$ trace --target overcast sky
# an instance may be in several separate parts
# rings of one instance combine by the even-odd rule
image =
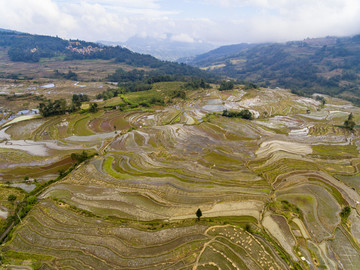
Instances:
[[[300,40],[309,37],[319,37],[331,35],[342,36],[360,34],[360,0],[170,0],[105,0],[101,1],[93,0],[0,0],[0,28],[10,29],[37,34],[57,35],[63,38],[77,38],[89,41],[105,40],[110,41],[125,41],[130,37],[136,35],[162,38],[170,34],[172,39],[180,41],[190,42],[199,41],[226,44],[245,42],[258,42]]]

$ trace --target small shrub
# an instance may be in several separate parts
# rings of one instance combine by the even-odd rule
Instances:
[[[15,201],[17,197],[15,195],[11,194],[8,196],[8,201],[10,202],[14,202]]]
[[[345,206],[347,207],[344,207],[340,213],[340,216],[344,222],[346,222],[351,212],[351,208],[349,206]]]
[[[246,224],[245,226],[245,230],[250,233],[252,233],[251,225],[250,224]]]
[[[26,200],[28,205],[34,205],[37,201],[37,200],[36,196],[32,195],[34,196],[29,196]]]

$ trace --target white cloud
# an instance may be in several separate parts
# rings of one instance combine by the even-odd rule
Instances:
[[[270,41],[283,41],[301,39],[308,37],[318,37],[330,35],[344,36],[348,35],[352,35],[360,33],[360,1],[356,0],[262,0],[203,0],[203,2],[221,9],[234,9],[239,11],[239,18],[232,20],[233,24],[226,25],[233,31],[235,36],[241,36],[244,38],[238,40],[255,42]],[[241,10],[246,10],[247,14],[243,14]],[[224,27],[225,32],[230,29]],[[227,35],[230,42],[231,36]]]
[[[16,30],[33,32],[34,29],[39,32],[45,34],[55,33],[64,34],[76,26],[76,22],[75,19],[67,14],[62,13],[54,2],[50,0],[29,0],[25,1],[21,0],[14,0],[10,1],[0,0],[0,26]]]
[[[350,35],[360,33],[360,1],[356,0],[195,0],[177,0],[177,11],[169,2],[165,3],[168,8],[163,8],[166,0],[35,0],[0,0],[0,27],[33,33],[56,35],[67,38],[77,38],[92,41],[100,40],[119,41],[126,41],[130,36],[139,35],[153,37],[165,37],[169,32],[174,39],[189,42],[200,40],[214,42],[227,43],[273,41],[282,41],[330,35]],[[204,9],[197,12],[190,10],[193,5]],[[204,17],[199,18],[197,13]]]

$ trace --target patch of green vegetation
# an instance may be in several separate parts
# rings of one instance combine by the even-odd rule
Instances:
[[[359,152],[356,146],[351,144],[347,145],[329,145],[331,144],[326,145],[322,144],[317,144],[319,145],[312,145],[313,153],[313,155],[318,155],[323,156],[328,159],[350,158],[353,158],[358,157]]]
[[[74,123],[73,132],[73,133],[78,135],[79,136],[87,136],[96,134],[88,129],[88,124],[90,120],[90,114],[87,114],[82,118],[78,120]]]
[[[90,155],[85,151],[81,152],[83,153],[72,153],[71,155],[71,159],[75,161],[76,161],[77,164],[79,164],[88,159],[89,159],[89,158],[91,154]]]
[[[285,216],[288,219],[286,220],[290,220],[294,217],[298,217],[303,220],[303,216],[301,211],[299,207],[294,204],[293,204],[286,200],[276,200],[278,201],[273,201],[268,204],[269,209],[275,213]]]
[[[238,112],[231,111],[225,110],[223,111],[222,116],[233,118],[240,118],[250,120],[254,119],[252,113],[247,109],[245,109]]]
[[[214,151],[204,156],[203,158],[207,161],[214,164],[222,164],[231,166],[232,165],[243,165],[244,163],[244,162],[220,153]]]
[[[353,120],[354,118],[352,113],[350,113],[347,120],[345,120],[344,125],[344,127],[352,131],[353,131],[353,130],[356,125],[355,121]]]
[[[116,159],[112,156],[108,156],[103,162],[103,169],[106,173],[115,178],[120,179],[125,179],[125,175],[118,172],[113,169],[113,161]]]
[[[12,250],[9,250],[4,253],[6,260],[20,260],[25,261],[23,260],[42,261],[49,261],[55,258],[53,257],[48,255],[36,254],[32,253],[20,252]]]
[[[2,219],[0,219],[0,234],[5,231],[8,226],[12,223],[13,217],[14,214],[18,206],[17,203],[23,201],[26,195],[25,191],[19,188],[13,188],[9,186],[5,185],[1,185],[3,186],[0,186],[0,206],[4,207],[8,209],[9,215],[7,219],[6,220]]]
[[[221,91],[226,90],[230,90],[234,89],[235,83],[233,80],[226,80],[222,81],[219,87],[220,92]]]
[[[155,83],[153,84],[153,88],[154,90],[158,90],[165,93],[170,93],[175,90],[180,90],[183,88],[184,84],[184,82],[176,81],[172,81],[174,82],[163,82]]]
[[[341,210],[340,215],[341,219],[343,223],[346,223],[351,213],[351,208],[348,206],[346,206]]]
[[[165,94],[159,91],[154,90],[150,90],[150,91],[137,92],[129,93],[122,95],[124,102],[131,106],[131,105],[138,104],[142,104],[142,106],[148,107],[153,104],[158,105],[165,105],[165,103],[164,99],[166,96]],[[144,104],[148,104],[148,106],[146,105]]]
[[[177,114],[169,115],[168,119],[170,120],[163,122],[163,125],[171,125],[177,123],[175,122],[179,122],[180,118],[180,116],[184,113],[180,111],[179,112],[175,113]]]
[[[114,216],[109,216],[104,219],[114,222],[118,222],[137,229],[144,230],[157,231],[170,228],[188,227],[196,225],[210,226],[223,225],[233,225],[243,229],[248,225],[252,226],[252,228],[257,228],[258,220],[251,216],[234,216],[212,217],[210,218],[206,217],[202,217],[199,221],[194,214],[194,218],[192,218],[181,220],[164,221],[164,220],[138,221],[131,219],[121,218]]]
[[[217,116],[217,114],[215,113],[208,113],[202,118],[203,122],[209,122],[212,120],[210,119],[215,119]]]

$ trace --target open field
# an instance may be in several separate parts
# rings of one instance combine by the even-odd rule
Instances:
[[[69,157],[73,153],[99,153],[94,157],[82,163],[62,179],[46,187],[36,195],[38,202],[16,228],[1,249],[4,265],[22,265],[47,269],[321,269],[358,269],[359,243],[360,197],[358,179],[360,166],[358,128],[353,131],[340,127],[351,111],[358,120],[360,109],[345,102],[326,97],[326,106],[311,98],[300,98],[285,90],[265,89],[219,91],[215,89],[187,91],[187,99],[174,99],[165,106],[157,105],[147,108],[130,108],[123,110],[104,108],[127,102],[139,103],[154,97],[168,99],[172,90],[180,89],[180,83],[157,83],[151,91],[126,94],[100,103],[97,113],[84,112],[54,117],[30,119],[13,122],[0,130],[1,184],[7,181],[20,183],[25,176],[45,180],[72,166],[76,162]],[[254,120],[224,117],[220,114],[226,109],[233,110],[249,109],[254,114]],[[346,206],[350,207],[352,215],[344,219],[340,214]],[[203,216],[197,222],[195,213],[200,208]]]

